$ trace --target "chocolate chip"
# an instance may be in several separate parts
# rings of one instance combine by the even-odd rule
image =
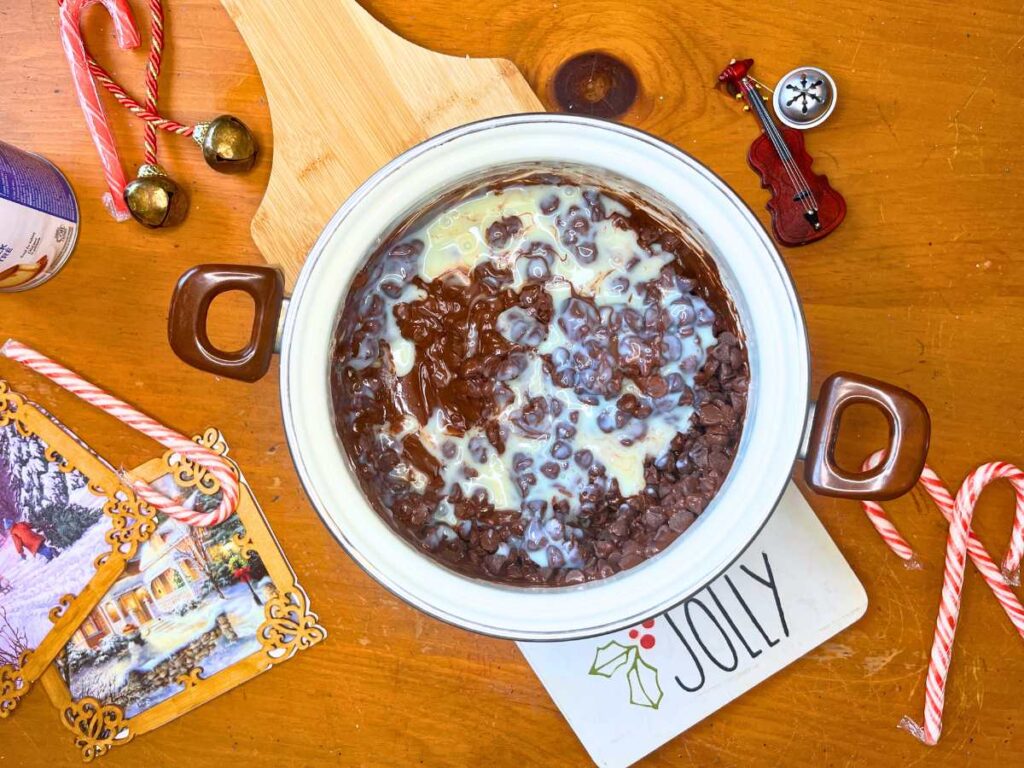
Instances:
[[[478,542],[481,549],[488,553],[492,553],[496,551],[500,543],[500,536],[493,528],[489,528],[480,535]]]
[[[543,500],[532,499],[524,502],[523,507],[524,512],[530,516],[531,522],[541,518],[547,506],[547,502]]]
[[[644,558],[640,553],[633,553],[628,555],[623,555],[619,560],[618,565],[621,570],[625,570],[634,567],[640,563],[643,562]]]
[[[654,398],[664,397],[669,391],[667,383],[665,379],[659,375],[649,376],[638,381],[638,385],[644,393]]]
[[[549,566],[556,569],[564,566],[566,561],[562,552],[559,548],[552,545],[547,547],[546,552]]]
[[[483,563],[486,570],[493,575],[497,576],[501,574],[502,568],[505,564],[507,559],[506,556],[497,554],[490,554],[483,559]]]
[[[675,512],[668,520],[668,524],[672,531],[679,533],[684,532],[695,521],[696,517],[691,511],[685,509]]]
[[[522,223],[519,218],[514,216],[504,218],[491,224],[486,231],[486,239],[489,246],[497,248],[503,248],[508,245],[510,239],[518,233],[522,228]]]
[[[728,471],[731,465],[731,461],[725,454],[720,451],[714,451],[709,456],[709,463],[711,467],[724,477]]]
[[[520,473],[533,466],[534,460],[525,453],[518,452],[513,455],[513,468],[516,472]]]
[[[617,402],[617,405],[619,409],[631,415],[633,415],[640,404],[640,402],[636,396],[630,393],[629,393],[620,397]]]
[[[716,403],[708,402],[700,406],[699,414],[700,420],[705,426],[721,424],[726,419],[721,409]]]
[[[575,427],[569,424],[563,422],[556,425],[556,435],[559,440],[570,440],[575,436],[577,431]]]
[[[643,518],[644,526],[650,530],[656,531],[666,522],[666,516],[655,508],[653,508],[646,511]]]
[[[486,463],[488,454],[487,449],[487,439],[483,436],[478,435],[473,437],[469,440],[468,447],[469,453],[477,463]]]
[[[579,569],[574,569],[565,572],[561,582],[566,585],[578,584],[584,581],[584,575]]]
[[[571,446],[566,442],[559,440],[552,447],[550,452],[553,457],[560,460],[566,460],[572,456],[573,451]]]
[[[607,558],[616,548],[614,543],[605,539],[599,539],[593,543],[594,550],[598,557],[603,558]]]

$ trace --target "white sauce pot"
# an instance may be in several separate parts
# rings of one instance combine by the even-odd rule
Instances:
[[[524,640],[565,640],[615,631],[672,608],[714,579],[738,557],[763,527],[789,480],[795,459],[804,459],[806,482],[819,493],[850,498],[891,498],[909,491],[922,469],[929,441],[929,418],[923,403],[907,391],[853,374],[837,373],[824,382],[817,405],[809,402],[809,351],[805,324],[793,283],[777,250],[752,212],[719,178],[687,154],[643,132],[614,123],[573,116],[530,114],[491,119],[453,129],[405,152],[368,179],[333,216],[309,254],[290,301],[284,299],[282,276],[273,268],[208,265],[189,270],[178,284],[170,308],[169,333],[172,347],[186,362],[217,374],[253,381],[267,371],[277,344],[282,355],[281,402],[288,443],[303,485],[325,525],[357,563],[389,590],[430,615],[476,632]],[[364,498],[335,431],[329,374],[336,324],[351,280],[380,242],[401,221],[450,189],[503,165],[578,164],[632,185],[680,218],[716,263],[739,318],[747,346],[751,378],[748,408],[738,454],[723,486],[697,522],[662,553],[614,577],[568,587],[519,587],[467,577],[445,567],[398,535]],[[860,473],[841,470],[834,457],[840,414],[852,403],[868,403],[881,408],[891,426],[888,459],[875,470]],[[235,354],[214,348],[206,332],[207,311],[214,297],[228,290],[245,290],[256,302],[256,318],[249,346]]]

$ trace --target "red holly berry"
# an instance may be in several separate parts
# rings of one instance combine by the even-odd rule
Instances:
[[[642,648],[646,649],[650,649],[654,647],[656,641],[654,635],[644,635],[640,640],[640,644]]]
[[[631,639],[635,639],[638,637],[639,633],[636,629],[633,629],[629,631],[629,636]]]
[[[644,621],[642,625],[644,628],[649,629],[653,628],[655,624],[655,620],[654,619],[650,619],[645,621]]]

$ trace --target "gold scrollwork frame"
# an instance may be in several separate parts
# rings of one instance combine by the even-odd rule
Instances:
[[[74,435],[35,405],[13,390],[7,382],[0,378],[0,428],[12,425],[22,437],[38,437],[45,445],[44,458],[65,473],[77,470],[87,479],[89,490],[106,500],[102,511],[112,524],[105,538],[112,548],[95,560],[93,577],[79,595],[65,595],[48,611],[53,627],[39,646],[22,655],[18,663],[0,667],[0,720],[12,715],[20,700],[60,652],[100,598],[122,573],[125,562],[133,557],[140,543],[152,533],[155,516],[152,510],[140,501],[129,486],[125,485],[115,471],[90,450]]]
[[[245,531],[232,539],[243,552],[255,552],[260,556],[278,593],[264,603],[265,620],[256,633],[262,649],[231,666],[208,676],[200,666],[177,678],[182,690],[160,703],[131,718],[125,718],[122,708],[87,698],[75,701],[55,664],[43,675],[42,684],[62,716],[61,721],[73,735],[75,745],[87,762],[106,753],[109,749],[162,726],[324,640],[327,632],[310,609],[308,598],[285,557],[252,492],[237,466],[227,455],[229,448],[218,430],[211,428],[193,439],[228,459],[240,479],[240,498],[237,512]],[[133,471],[133,475],[150,483],[170,473],[179,485],[196,488],[205,493],[215,493],[219,486],[207,479],[203,469],[170,450],[161,459],[149,461]]]

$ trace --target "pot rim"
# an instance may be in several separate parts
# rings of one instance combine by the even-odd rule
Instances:
[[[291,297],[280,338],[282,352],[280,389],[283,421],[292,460],[304,489],[322,522],[346,552],[372,578],[401,600],[441,621],[485,635],[508,639],[532,641],[560,641],[593,637],[624,628],[679,605],[731,567],[768,522],[789,481],[793,464],[799,456],[810,414],[810,354],[804,311],[788,268],[751,208],[716,174],[686,152],[640,129],[596,118],[545,113],[526,113],[485,119],[458,126],[421,142],[389,162],[360,185],[331,217],[308,254]],[[301,300],[309,289],[316,266],[328,250],[337,229],[375,189],[418,157],[472,134],[517,125],[534,125],[547,123],[575,126],[606,131],[669,155],[669,159],[680,162],[719,190],[724,202],[728,201],[761,241],[788,295],[792,318],[803,353],[793,364],[803,368],[802,417],[793,441],[792,456],[784,462],[790,470],[768,483],[771,489],[762,494],[770,499],[756,527],[744,541],[690,587],[653,606],[643,607],[617,619],[577,629],[537,630],[501,627],[461,616],[407,591],[355,545],[329,513],[330,506],[318,491],[300,448],[302,443],[294,409],[295,383],[291,378],[294,345],[290,342],[296,331]],[[520,587],[486,581],[486,586],[498,592],[538,592],[543,594],[594,587],[640,570],[646,563],[616,576],[574,587]],[[480,580],[459,574],[431,559],[432,564],[454,576],[480,584]],[[389,534],[405,543],[417,557],[430,557],[416,550],[393,529]],[[728,477],[711,504],[721,498],[730,481]],[[340,441],[336,444],[347,465],[348,458]],[[647,561],[658,560],[663,552]],[[347,284],[340,298],[343,302]]]

